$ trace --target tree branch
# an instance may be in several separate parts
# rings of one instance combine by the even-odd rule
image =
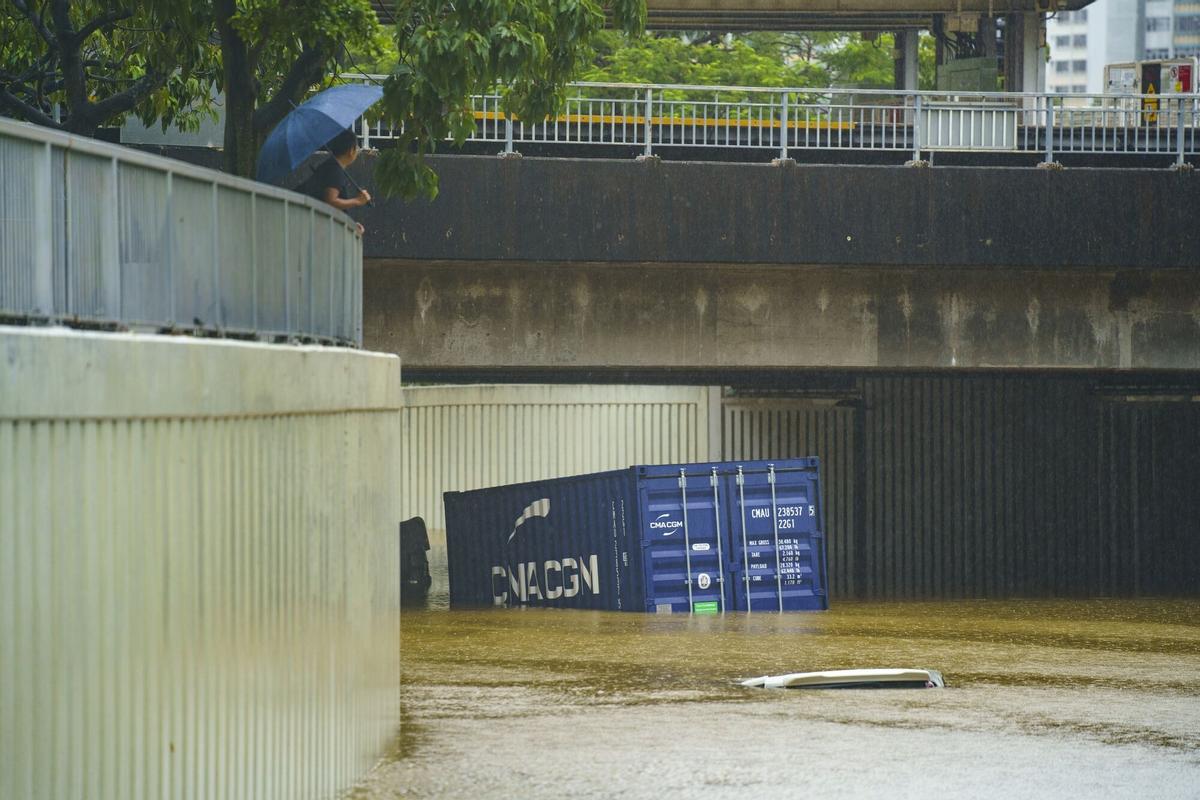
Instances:
[[[75,35],[76,44],[81,44],[94,33],[119,21],[129,18],[133,16],[133,12],[129,10],[118,10],[109,12],[98,17],[85,24]]]
[[[35,29],[42,37],[52,49],[56,48],[58,43],[56,38],[46,25],[39,15],[35,13],[25,0],[11,0],[18,10],[22,12],[31,23]]]
[[[305,47],[291,67],[287,75],[273,98],[254,111],[254,125],[257,130],[265,132],[274,127],[302,98],[306,90],[322,78],[329,55],[328,44],[322,41]]]
[[[0,85],[0,105],[7,107],[29,121],[43,126],[61,129],[61,125],[55,122],[52,118],[33,106],[29,105],[10,93],[5,86]]]
[[[159,88],[165,83],[167,75],[154,72],[148,73],[127,89],[95,104],[89,103],[87,115],[93,119],[102,121],[117,115],[129,112],[140,102],[151,93]]]
[[[59,54],[66,87],[67,100],[73,116],[77,116],[88,102],[85,72],[74,27],[70,19],[69,0],[50,0],[52,17],[57,41],[56,46]]]

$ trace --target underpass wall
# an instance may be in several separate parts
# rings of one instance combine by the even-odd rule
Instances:
[[[345,789],[380,757],[399,724],[398,539],[401,429],[399,360],[392,356],[329,348],[288,347],[171,337],[84,333],[52,329],[0,328],[0,798],[323,798]]]
[[[686,264],[612,264],[375,260],[365,262],[364,336],[369,348],[400,354],[409,370],[568,368],[804,368],[825,367],[910,368],[979,367],[1200,368],[1200,270],[1168,269],[1146,271],[912,268],[857,266]]]
[[[405,480],[406,514],[421,514],[432,527],[434,573],[444,575],[445,559],[441,493],[629,466],[685,461],[820,457],[831,599],[949,599],[1200,595],[1200,543],[1194,521],[1200,513],[1200,385],[1149,375],[1132,379],[1101,372],[1047,375],[1016,373],[959,374],[918,372],[877,374],[849,371],[836,376],[806,375],[774,388],[527,385],[419,387],[406,389]]]

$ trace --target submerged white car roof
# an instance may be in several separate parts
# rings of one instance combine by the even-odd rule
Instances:
[[[773,676],[763,676],[742,681],[743,686],[761,688],[819,688],[863,686],[893,684],[923,684],[929,687],[944,687],[944,682],[940,673],[934,670],[910,668],[885,668],[881,669],[858,669],[795,673]]]

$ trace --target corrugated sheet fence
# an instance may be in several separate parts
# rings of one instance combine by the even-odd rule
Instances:
[[[403,485],[407,516],[422,515],[431,529],[444,529],[443,493],[627,467],[631,465],[709,460],[709,388],[701,387],[530,385],[416,387],[405,389]]]
[[[311,352],[176,339],[146,351],[136,337],[92,338],[85,349],[28,349],[0,329],[0,347],[17,361],[0,360],[0,798],[329,798],[350,784],[380,756],[398,721],[398,544],[398,364],[346,351]],[[397,389],[374,400],[348,389],[341,407],[313,398],[305,380],[359,387],[356,375],[384,389],[392,377]],[[185,389],[209,385],[221,363],[239,360],[251,402],[238,414],[220,406],[236,403],[243,386],[226,382],[210,395]],[[194,407],[189,414],[158,400],[171,395]]]
[[[819,455],[822,459],[828,521],[831,595],[876,598],[921,598],[1196,594],[1200,589],[1200,403],[1188,392],[1115,389],[1096,375],[867,375],[828,389],[831,400],[726,397],[722,438],[727,459]]]

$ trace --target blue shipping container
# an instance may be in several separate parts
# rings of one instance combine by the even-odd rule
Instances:
[[[451,606],[545,606],[671,613],[719,613],[727,611],[823,610],[827,608],[824,526],[817,458],[783,460],[647,466],[444,495]]]

